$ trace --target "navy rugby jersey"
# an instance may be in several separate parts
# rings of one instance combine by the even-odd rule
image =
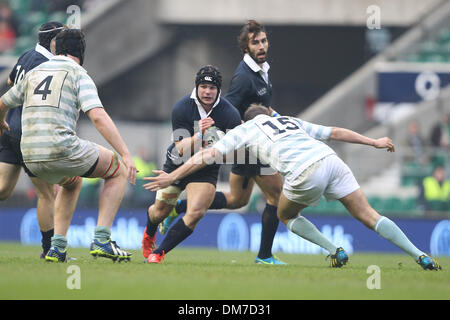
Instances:
[[[272,91],[272,85],[269,79],[267,83],[259,73],[252,70],[246,62],[243,59],[239,64],[232,78],[229,90],[225,96],[225,98],[239,110],[242,120],[244,115],[244,114],[251,103],[260,103],[267,107],[271,107]]]
[[[174,142],[178,142],[187,137],[191,137],[199,131],[198,126],[198,121],[205,118],[210,117],[215,121],[214,126],[216,127],[225,133],[229,130],[232,129],[241,124],[241,119],[238,110],[226,99],[220,96],[208,115],[205,111],[201,106],[200,107],[196,96],[195,88],[191,95],[188,95],[184,97],[175,104],[172,113],[172,126]],[[177,153],[174,149],[176,143],[172,143],[167,150],[167,160],[166,164],[170,166],[173,170],[182,164],[181,158],[177,157]],[[186,161],[191,155],[182,158]],[[213,165],[210,167],[219,167],[219,165]]]
[[[25,74],[39,65],[49,60],[53,55],[47,50],[43,47],[37,44],[35,48],[30,50],[26,52],[21,56],[19,58],[16,64],[10,73],[9,78],[13,83],[15,85],[24,78]],[[21,138],[21,124],[22,106],[17,108],[13,108],[8,111],[6,120],[10,127],[10,131],[5,131],[5,134],[20,140]]]

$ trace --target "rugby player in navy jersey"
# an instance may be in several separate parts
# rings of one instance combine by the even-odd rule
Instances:
[[[42,259],[50,248],[51,237],[53,236],[53,219],[55,204],[55,197],[54,186],[41,179],[34,176],[24,165],[20,148],[21,134],[21,123],[22,107],[18,107],[10,110],[7,115],[7,121],[11,130],[5,132],[0,138],[0,201],[8,199],[11,195],[17,183],[22,166],[30,178],[37,192],[37,215],[38,221],[42,235],[42,246],[43,252],[41,256]],[[23,79],[26,73],[53,57],[50,48],[51,40],[64,28],[63,24],[56,22],[47,22],[40,27],[38,34],[39,41],[34,48],[26,52],[20,57],[11,72],[8,79],[8,85],[13,86]]]
[[[148,221],[142,241],[143,254],[149,263],[160,263],[166,254],[189,236],[193,231],[210,206],[215,196],[217,182],[220,165],[214,164],[171,184],[166,188],[157,192],[155,203],[148,210]],[[191,94],[187,95],[176,103],[172,112],[172,125],[174,142],[168,147],[164,171],[171,172],[175,170],[191,157],[202,145],[207,131],[212,131],[213,127],[224,132],[241,124],[241,118],[237,109],[229,102],[220,96],[222,78],[218,69],[209,65],[199,69],[195,79],[195,87]],[[188,200],[186,214],[169,229],[166,236],[158,248],[154,250],[156,234],[158,226],[170,213],[176,204],[179,196],[184,189]]]
[[[233,165],[229,180],[230,186],[230,192],[217,192],[210,209],[235,209],[243,207],[248,204],[255,183],[259,186],[266,198],[266,205],[262,215],[262,226],[260,247],[255,262],[262,264],[285,264],[272,255],[272,247],[275,234],[279,224],[277,216],[277,207],[283,184],[280,174],[274,171],[268,166],[262,165],[257,159],[249,158],[245,164],[237,164]],[[242,119],[248,107],[253,103],[259,103],[270,109],[272,97],[272,87],[268,73],[270,67],[266,60],[269,47],[269,41],[264,26],[254,20],[250,20],[243,27],[238,37],[238,45],[244,55],[243,59],[239,64],[231,81],[230,89],[224,97],[238,109]],[[185,212],[187,204],[185,200],[179,200],[174,210],[160,227],[160,232],[164,233],[174,218],[180,213]]]

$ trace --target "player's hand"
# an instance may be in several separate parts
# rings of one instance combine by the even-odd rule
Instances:
[[[375,140],[374,147],[380,149],[384,149],[386,148],[388,152],[395,152],[395,147],[391,139],[387,137],[383,137]]]
[[[122,160],[125,166],[127,167],[128,173],[127,177],[129,182],[134,185],[136,184],[136,178],[137,172],[138,172],[135,164],[131,156],[132,155],[126,155],[122,157]]]
[[[159,191],[157,190],[163,189],[173,184],[174,182],[173,178],[169,174],[164,171],[160,170],[153,170],[153,173],[157,174],[157,176],[149,177],[145,177],[142,179],[149,181],[154,181],[143,185],[144,188],[148,190],[155,191]]]
[[[268,107],[270,114],[270,116],[274,117],[278,117],[281,115],[276,111],[270,106],[271,107]]]
[[[3,134],[5,130],[10,131],[10,128],[8,123],[4,120],[0,122],[0,135],[4,135]]]
[[[205,134],[206,130],[213,126],[215,122],[214,121],[212,118],[208,117],[209,118],[201,119],[199,122],[199,129],[202,135]]]

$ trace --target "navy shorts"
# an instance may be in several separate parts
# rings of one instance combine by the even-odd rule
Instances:
[[[247,177],[251,177],[260,176],[261,174],[261,169],[264,168],[268,168],[271,166],[260,164],[262,163],[257,163],[259,164],[234,164],[232,167],[231,172],[234,174]]]
[[[9,163],[7,164],[19,165],[23,167],[28,176],[33,177],[37,177],[24,165],[20,145],[20,140],[10,136],[4,133],[0,138],[0,162]]]
[[[172,185],[184,190],[189,183],[210,183],[216,187],[219,173],[220,166],[216,165],[212,165],[204,168],[180,180],[177,181]],[[169,173],[178,168],[168,163],[166,162],[163,168],[165,172]]]
[[[268,170],[266,169],[271,169],[269,165],[263,164],[259,159],[255,157],[247,151],[245,154],[245,163],[233,164],[232,167],[231,172],[236,175],[243,176],[249,178],[262,175],[267,174]]]

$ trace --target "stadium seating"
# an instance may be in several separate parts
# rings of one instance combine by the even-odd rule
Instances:
[[[8,55],[19,56],[24,52],[34,47],[37,41],[37,34],[38,30],[42,24],[48,21],[57,21],[65,23],[66,17],[66,12],[48,12],[45,7],[38,11],[30,11],[30,0],[15,0],[9,2],[14,15],[19,23],[19,32],[14,49],[0,53],[0,55]]]
[[[444,28],[440,30],[435,38],[424,41],[418,45],[418,51],[411,53],[406,56],[406,61],[411,62],[427,63],[431,62],[448,63],[450,62],[450,28]]]
[[[386,216],[393,216],[397,217],[402,216],[407,217],[421,216],[422,212],[417,204],[417,197],[400,198],[395,196],[389,197],[370,196],[368,200],[371,206],[379,213]],[[338,201],[327,202],[323,197],[318,206],[305,208],[304,213],[308,214],[309,213],[317,214],[341,216],[349,214],[345,207]]]
[[[423,165],[415,162],[407,162],[402,166],[401,179],[401,184],[404,186],[418,186],[425,176],[426,177],[432,173],[432,164]]]

